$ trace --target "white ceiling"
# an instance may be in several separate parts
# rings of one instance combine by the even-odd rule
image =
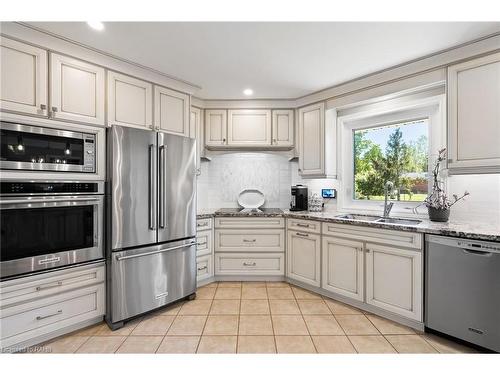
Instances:
[[[136,62],[203,87],[195,96],[207,99],[244,99],[243,89],[249,87],[254,90],[254,98],[295,98],[386,68],[490,34],[500,31],[500,22],[482,23],[459,22],[455,23],[377,23],[361,22],[343,23],[339,22],[325,23],[213,23],[121,22],[105,23],[105,30],[101,32],[94,31],[83,22],[33,22],[32,25],[123,58]]]

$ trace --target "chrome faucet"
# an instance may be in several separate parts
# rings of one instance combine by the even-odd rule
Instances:
[[[385,196],[384,205],[384,211],[383,216],[384,218],[388,218],[389,216],[394,203],[392,202],[388,203],[388,199],[389,193],[393,190],[394,186],[394,183],[390,181],[387,181],[384,186],[384,192]]]

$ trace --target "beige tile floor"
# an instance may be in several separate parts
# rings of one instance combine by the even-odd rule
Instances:
[[[45,347],[43,352],[64,353],[473,353],[473,349],[436,336],[422,333],[377,316],[362,311],[342,303],[281,282],[221,282],[210,284],[199,289],[195,301],[181,302],[132,321],[119,330],[112,331],[103,323],[70,334],[40,345]]]

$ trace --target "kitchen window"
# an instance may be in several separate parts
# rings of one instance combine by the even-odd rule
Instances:
[[[400,123],[389,124],[368,128],[353,130],[352,139],[354,154],[353,166],[354,170],[353,177],[353,200],[384,200],[384,185],[386,181],[394,182],[394,188],[388,197],[392,200],[401,201],[422,202],[428,194],[428,156],[429,152],[428,133],[428,119],[418,119]]]
[[[436,96],[398,99],[347,110],[337,110],[339,175],[340,187],[338,202],[338,209],[342,211],[382,214],[385,182],[390,181],[394,183],[394,189],[390,191],[389,200],[394,202],[393,215],[413,216],[413,209],[425,199],[429,190],[429,167],[433,162],[438,150],[442,148],[445,140],[444,95],[434,95]]]

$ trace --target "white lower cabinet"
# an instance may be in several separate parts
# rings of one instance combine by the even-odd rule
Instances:
[[[366,303],[414,320],[422,321],[422,253],[418,250],[409,250],[367,243],[365,252],[366,256]]]
[[[335,293],[361,301],[363,301],[364,295],[363,291],[364,277],[364,264],[363,243],[358,241],[353,241],[335,237],[323,236],[322,243],[322,288]]]
[[[286,254],[287,256],[287,277],[313,286],[319,287],[321,283],[321,236],[318,234],[294,231],[289,230],[288,233]]]
[[[200,286],[210,281],[214,277],[213,260],[213,241],[212,218],[197,219],[197,232],[196,237],[197,247],[196,251],[197,273],[197,284]]]
[[[81,327],[88,321],[89,325],[105,315],[105,303],[104,264],[96,266],[83,266],[14,280],[6,281],[1,284],[0,315],[1,338],[0,348],[6,348],[15,346],[32,345],[58,335],[63,331],[67,332]]]

